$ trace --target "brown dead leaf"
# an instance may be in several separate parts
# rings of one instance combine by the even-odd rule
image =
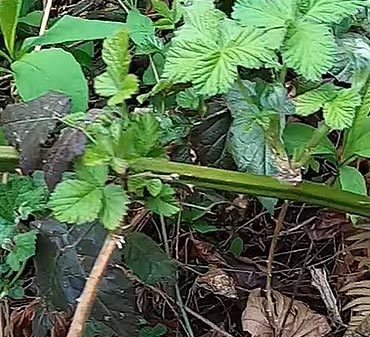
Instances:
[[[238,298],[238,296],[235,287],[235,282],[234,278],[229,275],[221,269],[217,268],[212,269],[205,274],[197,278],[196,283],[200,286],[206,289],[215,294],[221,295],[230,298]]]
[[[273,291],[272,295],[274,301],[273,326],[269,320],[269,316],[267,312],[267,299],[261,295],[261,289],[254,289],[249,296],[247,306],[242,315],[242,320],[243,330],[249,332],[254,337],[271,337],[275,336],[277,332],[281,331],[281,337],[321,337],[332,331],[325,317],[313,311],[301,301],[294,300],[290,309],[291,299],[277,291]],[[284,329],[279,327],[283,320],[287,316]],[[288,315],[286,310],[289,310]]]
[[[350,222],[346,214],[335,212],[321,212],[318,221],[311,227],[309,232],[311,239],[316,241],[321,240],[328,239],[332,238],[342,232],[346,232],[352,227]]]
[[[210,264],[222,267],[223,266],[227,265],[226,262],[219,252],[217,252],[216,248],[209,243],[204,241],[201,241],[193,239],[192,242],[192,248],[190,252],[190,256],[194,258],[198,258]]]

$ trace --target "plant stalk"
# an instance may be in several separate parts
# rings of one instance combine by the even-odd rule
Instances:
[[[171,174],[175,177],[179,183],[187,184],[202,188],[220,190],[257,196],[273,197],[283,199],[307,203],[344,212],[370,217],[370,198],[352,193],[338,190],[332,187],[321,184],[308,182],[304,182],[295,186],[289,183],[281,182],[276,178],[265,176],[260,176],[252,174],[218,169],[149,158],[141,158],[130,162],[129,169],[134,172],[150,172],[158,174]]]
[[[282,182],[272,177],[264,176],[260,176],[252,174],[186,164],[151,158],[142,158],[133,160],[129,164],[129,170],[136,173],[145,172],[150,172],[158,174],[165,174],[169,175],[174,174],[180,183],[193,185],[200,188],[213,189],[258,196],[272,197],[307,203],[336,210],[366,217],[370,217],[370,198],[349,192],[338,190],[332,187],[321,184],[306,182],[294,186],[288,183]],[[0,146],[0,171],[14,171],[17,166],[18,154],[14,148]]]

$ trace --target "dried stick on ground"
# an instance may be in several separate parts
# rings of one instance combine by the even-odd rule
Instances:
[[[44,0],[44,11],[40,28],[39,35],[40,36],[41,36],[45,33],[50,14],[51,9],[53,0],[48,0],[45,2]],[[36,46],[35,49],[35,51],[39,51],[41,50],[41,46]]]
[[[274,330],[277,326],[276,321],[275,323],[276,318],[274,314],[274,302],[272,298],[272,273],[274,256],[279,236],[280,233],[283,227],[284,222],[286,214],[288,207],[288,203],[289,202],[285,201],[280,211],[275,228],[273,238],[270,247],[267,266],[266,294],[268,305],[267,312],[270,323]]]
[[[121,228],[115,232],[108,233],[104,243],[102,247],[91,271],[79,300],[67,337],[82,337],[84,333],[85,327],[96,299],[99,291],[99,286],[103,277],[104,272],[107,266],[110,261],[115,250],[118,235],[122,234],[122,228]],[[138,223],[143,219],[146,214],[145,209],[136,215],[132,220],[129,227],[131,229],[135,228]]]

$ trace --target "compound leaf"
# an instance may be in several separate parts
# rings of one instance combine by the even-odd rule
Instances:
[[[336,50],[336,46],[334,38],[330,30],[327,26],[319,24],[307,22],[298,22],[294,28],[289,30],[283,49],[283,56],[285,63],[309,80],[320,80],[322,75],[331,69],[334,64]]]
[[[131,57],[128,48],[129,39],[127,30],[123,30],[115,36],[104,41],[103,48],[103,59],[107,66],[107,70],[95,79],[95,89],[98,94],[104,97],[111,97],[107,104],[111,105],[121,104],[125,100],[131,97],[138,89],[138,81],[135,75],[128,74]]]
[[[170,217],[179,212],[180,209],[174,197],[175,193],[174,189],[170,186],[166,184],[163,184],[161,189],[159,193],[155,196],[149,198],[147,202],[148,208],[153,212],[157,214],[162,215],[166,217]]]
[[[275,51],[280,45],[285,34],[282,29],[269,30],[260,30],[250,27],[241,27],[235,22],[225,18],[223,13],[215,9],[209,1],[202,3],[196,0],[193,5],[187,8],[184,16],[185,22],[184,26],[180,28],[172,43],[167,55],[163,76],[176,83],[192,82],[199,95],[210,96],[228,91],[237,77],[237,66],[242,66],[248,68],[260,68],[267,64],[271,64],[275,57]]]
[[[324,118],[326,123],[331,129],[342,130],[351,126],[355,117],[356,109],[361,103],[361,98],[359,94],[350,89],[339,89],[329,83],[317,89],[312,90],[304,94],[297,97],[296,102],[297,114],[304,116],[307,116],[316,112],[322,108],[324,113]]]
[[[123,220],[123,216],[127,214],[127,209],[128,197],[122,187],[117,185],[107,185],[103,190],[102,209],[99,218],[105,228],[109,230],[113,230],[117,228],[122,220]]]
[[[48,206],[51,208],[56,219],[62,222],[80,224],[92,221],[98,218],[98,215],[102,207],[102,190],[95,185],[86,181],[76,180],[68,180],[59,184],[58,184],[55,190],[52,194]]]

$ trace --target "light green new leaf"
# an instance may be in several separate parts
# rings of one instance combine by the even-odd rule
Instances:
[[[342,130],[351,127],[355,116],[356,109],[361,103],[361,98],[359,94],[350,89],[340,89],[331,84],[326,84],[319,88],[310,91],[297,97],[296,102],[297,114],[304,116],[307,116],[316,112],[322,108],[324,113],[324,118],[327,125],[331,128],[337,130]]]
[[[185,109],[197,110],[199,107],[201,101],[199,96],[197,95],[195,90],[193,88],[189,88],[185,90],[180,92],[176,95],[176,103],[181,107]]]
[[[240,21],[244,25],[260,27],[269,29],[281,27],[286,27],[288,19],[294,19],[293,6],[292,7],[294,0],[238,0],[235,5],[232,15],[233,18]]]
[[[165,252],[160,248],[158,244],[149,237],[143,233],[137,232],[133,232],[127,236],[127,241],[123,250],[125,262],[132,272],[135,274],[146,284],[153,285],[161,281],[171,281],[175,279],[176,267]]]
[[[150,197],[147,202],[148,208],[154,213],[168,217],[172,216],[179,212],[180,209],[176,200],[175,199],[175,192],[173,188],[166,184],[163,184],[160,193],[154,197]]]
[[[331,69],[334,64],[336,50],[336,46],[334,38],[330,30],[327,26],[314,23],[304,22],[299,22],[294,29],[290,29],[283,47],[283,56],[285,63],[309,80],[320,80],[322,75]]]
[[[75,180],[68,180],[59,184],[58,184],[54,192],[52,194],[48,206],[52,209],[54,217],[58,220],[62,222],[77,224],[80,224],[93,221],[97,219],[102,207],[102,190],[95,185],[85,181]]]
[[[121,186],[115,185],[107,185],[103,190],[102,208],[100,213],[99,218],[104,227],[109,230],[113,230],[117,228],[120,224],[127,212],[128,207],[127,206],[129,200],[127,195]]]
[[[114,105],[122,103],[138,91],[138,81],[135,75],[128,74],[131,57],[128,50],[129,44],[127,31],[123,30],[115,36],[104,41],[103,48],[103,59],[107,66],[107,71],[96,78],[94,84],[96,92],[103,97],[111,97],[107,104]]]
[[[12,64],[16,85],[20,95],[25,102],[33,100],[41,96],[50,91],[62,93],[68,96],[72,99],[72,112],[86,111],[88,107],[88,86],[81,67],[71,54],[61,49],[56,49],[52,48],[24,55],[21,59]]]
[[[344,166],[339,169],[339,178],[341,186],[343,191],[347,191],[362,195],[367,195],[367,191],[366,184],[364,177],[362,175],[356,168],[348,166]]]
[[[308,21],[314,21],[322,23],[339,23],[343,19],[354,14],[362,7],[367,5],[367,0],[312,0],[308,2],[309,6],[303,18]]]
[[[247,27],[242,27],[231,20],[224,18],[224,14],[215,9],[209,10],[210,6],[207,1],[202,5],[195,1],[195,4],[186,9],[185,24],[178,32],[172,43],[167,55],[163,76],[174,83],[192,82],[199,95],[210,96],[228,92],[237,77],[237,67],[242,66],[248,68],[260,68],[267,64],[271,65],[275,59],[275,51],[280,45],[285,34],[280,28],[268,31]]]
[[[37,45],[41,46],[79,41],[85,41],[103,39],[108,38],[113,36],[126,27],[126,24],[118,22],[95,20],[91,20],[65,15],[60,19],[49,29],[45,33],[45,34],[39,37],[32,37],[25,40],[21,49],[27,50]]]
[[[36,251],[36,231],[29,231],[29,232],[18,234],[13,238],[14,243],[14,247],[6,257],[6,261],[13,271],[18,272],[21,268],[23,263],[27,261],[30,258],[35,255]]]
[[[0,28],[5,40],[5,45],[10,55],[14,57],[14,48],[16,32],[18,20],[23,0],[0,0]]]

